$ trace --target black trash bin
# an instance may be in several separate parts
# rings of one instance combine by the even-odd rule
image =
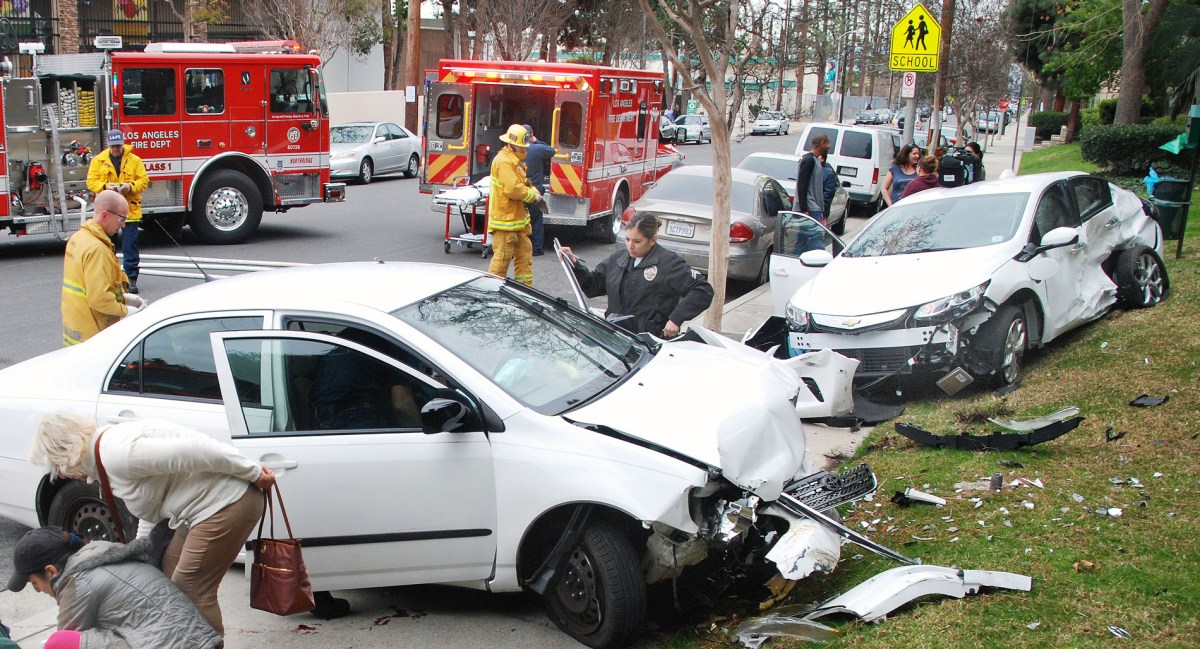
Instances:
[[[1187,180],[1171,177],[1163,177],[1158,179],[1157,184],[1155,184],[1152,197],[1163,201],[1180,202],[1187,200]]]
[[[1163,232],[1164,239],[1177,240],[1181,238],[1183,232],[1184,220],[1190,202],[1162,200],[1157,198],[1153,198],[1149,201],[1156,207],[1156,218]],[[1157,185],[1155,193],[1157,195]]]

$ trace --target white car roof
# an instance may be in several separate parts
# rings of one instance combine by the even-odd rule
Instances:
[[[180,313],[216,310],[299,308],[317,299],[346,301],[382,311],[389,312],[483,275],[480,271],[452,266],[409,262],[354,262],[350,263],[322,264],[252,272],[194,286],[158,300],[159,309],[174,309]]]
[[[770,152],[755,152],[746,156],[743,161],[753,158],[759,158],[783,160],[795,162],[799,163],[800,157],[793,154]]]
[[[953,188],[944,188],[940,187],[920,192],[905,198],[905,204],[934,200],[950,195],[954,196],[1000,194],[1020,192],[1028,192],[1036,198],[1046,187],[1057,181],[1077,176],[1088,175],[1080,171],[1065,171],[1063,172],[1052,172],[985,181]]]
[[[710,165],[686,165],[671,172],[670,176],[675,177],[685,176],[686,177],[700,177],[711,178],[713,175],[713,167]],[[731,168],[731,180],[735,182],[751,184],[755,183],[759,177],[762,177],[766,175],[759,172],[736,168]]]

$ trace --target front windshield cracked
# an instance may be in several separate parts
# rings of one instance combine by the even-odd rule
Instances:
[[[901,201],[883,213],[863,231],[843,253],[843,257],[872,257],[945,251],[981,247],[1002,243],[1011,239],[1017,232],[1029,197],[1029,193],[1009,193],[959,196],[949,196],[931,201],[907,202]]]
[[[507,285],[500,278],[484,277],[456,287],[396,311],[392,314],[430,337],[526,405],[543,414],[560,414],[600,395],[629,375],[646,350],[637,340],[535,292]]]

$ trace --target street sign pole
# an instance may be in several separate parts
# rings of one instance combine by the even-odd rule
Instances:
[[[916,72],[904,72],[902,76],[902,82],[901,97],[906,99],[906,103],[904,128],[902,130],[902,142],[906,144],[912,143],[914,139],[916,107],[915,101],[916,81]]]

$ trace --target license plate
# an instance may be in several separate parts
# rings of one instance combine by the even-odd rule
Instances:
[[[856,178],[858,169],[853,167],[839,166],[837,173],[841,176]]]
[[[695,224],[675,221],[668,221],[666,225],[666,231],[667,235],[688,238],[694,237],[695,228]]]

